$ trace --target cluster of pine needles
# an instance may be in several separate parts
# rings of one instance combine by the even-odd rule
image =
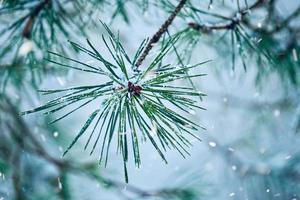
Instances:
[[[123,158],[125,176],[125,180],[128,181],[127,165],[128,159],[129,145],[131,145],[136,167],[139,167],[141,163],[140,150],[139,146],[141,141],[149,140],[152,144],[162,159],[167,163],[164,151],[174,148],[183,156],[189,154],[187,148],[191,146],[190,136],[199,139],[193,132],[199,128],[203,128],[187,116],[194,112],[194,109],[204,109],[198,105],[199,97],[205,96],[205,94],[196,90],[192,87],[176,86],[175,82],[185,80],[206,75],[199,73],[190,75],[189,71],[205,63],[205,62],[190,66],[179,66],[163,65],[162,61],[177,40],[181,36],[171,37],[162,45],[160,50],[149,63],[141,69],[136,67],[136,62],[147,44],[148,40],[146,38],[140,45],[132,59],[126,52],[119,39],[119,34],[115,35],[104,23],[103,25],[108,34],[108,39],[102,35],[103,42],[111,56],[114,63],[104,58],[102,54],[95,48],[91,42],[87,39],[88,48],[82,46],[76,43],[70,42],[73,48],[88,55],[97,61],[101,62],[102,66],[96,66],[52,52],[49,54],[65,59],[65,64],[51,59],[47,60],[59,66],[107,77],[108,81],[97,85],[92,85],[80,86],[62,89],[39,90],[44,95],[63,94],[60,96],[50,101],[39,107],[22,113],[23,115],[40,111],[44,111],[44,114],[51,114],[59,112],[76,103],[81,102],[81,104],[70,111],[66,112],[61,116],[51,122],[56,122],[68,116],[79,109],[98,99],[102,103],[89,116],[79,132],[64,153],[64,156],[91,126],[91,131],[86,143],[85,150],[91,145],[91,154],[93,153],[98,143],[102,140],[99,163],[107,164],[109,151],[113,138],[117,136],[117,149]],[[186,116],[179,111],[187,112]]]

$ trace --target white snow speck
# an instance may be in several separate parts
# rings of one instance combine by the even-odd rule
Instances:
[[[231,167],[233,171],[236,171],[237,167],[234,165]]]
[[[273,111],[273,115],[276,117],[280,116],[280,110],[276,109]]]
[[[210,145],[208,146],[215,147],[216,147],[216,143],[212,141],[211,140],[208,144]]]
[[[228,149],[230,152],[234,152],[236,150],[234,148],[230,147],[228,147]]]
[[[257,25],[258,28],[261,28],[262,27],[262,23],[260,22],[258,22]]]
[[[19,56],[25,56],[30,52],[33,50],[34,44],[31,40],[25,40],[21,46],[20,47],[18,52]]]
[[[235,196],[235,193],[233,192],[228,195],[231,197]]]
[[[62,184],[59,176],[57,179],[58,183],[58,187],[60,191],[62,188]]]
[[[195,115],[196,114],[195,110],[191,109],[190,108],[189,112],[191,115]]]
[[[53,131],[53,135],[56,139],[57,138],[59,134],[56,130],[54,133]]]
[[[294,61],[297,62],[298,61],[298,57],[297,52],[295,48],[293,48],[292,52]]]
[[[262,38],[258,38],[256,41],[257,44],[261,42],[262,40]]]
[[[288,155],[284,158],[287,160],[291,158],[293,156],[289,155]]]

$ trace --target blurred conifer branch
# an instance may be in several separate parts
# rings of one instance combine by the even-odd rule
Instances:
[[[168,188],[149,191],[111,179],[105,177],[98,172],[97,163],[79,163],[69,160],[64,160],[55,157],[49,154],[47,149],[40,142],[36,137],[36,136],[19,116],[17,109],[14,106],[5,96],[0,95],[0,111],[5,112],[10,114],[6,118],[2,118],[0,123],[2,127],[6,127],[6,129],[0,133],[2,139],[1,143],[0,160],[12,160],[12,163],[6,163],[12,165],[11,168],[13,176],[13,185],[15,192],[15,199],[30,199],[27,194],[23,192],[22,180],[23,174],[22,176],[23,170],[19,167],[24,167],[26,159],[22,159],[23,155],[28,154],[42,159],[49,164],[53,165],[58,171],[58,175],[68,176],[73,174],[74,175],[84,176],[92,180],[106,188],[114,190],[121,194],[124,199],[149,198],[154,197],[160,199],[176,199],[180,200],[191,199],[191,200],[196,198],[195,194],[192,190],[177,188]],[[68,193],[68,184],[67,180],[60,176],[58,184],[59,190],[58,195],[62,197],[62,199],[71,199],[72,194]],[[8,147],[12,144],[14,148]],[[126,186],[126,192],[124,189]]]
[[[48,63],[44,60],[47,50],[58,51],[62,52],[66,55],[72,53],[65,46],[65,42],[69,39],[73,38],[77,39],[77,36],[87,36],[86,33],[92,25],[95,25],[95,20],[92,18],[105,8],[110,6],[113,11],[112,18],[113,19],[120,15],[129,24],[128,14],[125,8],[126,1],[117,0],[113,1],[99,0],[92,0],[88,1],[80,0],[34,0],[30,1],[20,0],[3,0],[0,6],[0,32],[1,38],[0,61],[0,72],[4,74],[0,80],[0,90],[4,91],[9,82],[13,85],[23,86],[22,82],[27,78],[31,80],[31,84],[36,87],[40,83],[43,76],[51,74],[64,74],[66,70],[57,71],[49,68]],[[138,2],[139,5],[147,4],[147,2],[142,3]],[[22,70],[22,75],[19,74]]]
[[[199,8],[198,3],[192,1],[187,3],[185,8],[179,16],[185,21],[189,21],[186,28],[181,31],[184,36],[181,41],[187,44],[185,49],[191,54],[196,45],[191,46],[190,44],[203,39],[214,43],[211,47],[215,48],[222,58],[230,57],[233,70],[239,60],[246,71],[247,63],[251,60],[256,62],[259,66],[257,76],[258,85],[267,75],[275,72],[283,80],[283,84],[287,84],[291,83],[295,85],[299,84],[299,61],[298,57],[299,53],[299,42],[300,28],[296,22],[300,14],[300,4],[292,12],[283,17],[277,7],[278,0],[256,0],[248,3],[246,0],[242,5],[241,1],[236,1],[236,8],[231,15],[223,15],[214,11],[223,9],[232,10],[217,2],[211,1],[209,5],[215,8],[207,10]],[[157,7],[164,6],[166,11],[170,12],[174,7],[172,1],[168,0],[163,0]],[[287,40],[282,40],[281,34],[287,34]],[[263,12],[266,16],[258,20],[261,16]],[[229,45],[231,49],[228,51]]]

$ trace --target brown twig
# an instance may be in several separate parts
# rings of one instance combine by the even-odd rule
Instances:
[[[177,6],[170,16],[168,18],[161,26],[158,31],[154,34],[148,43],[145,49],[139,58],[136,63],[136,67],[138,68],[142,63],[146,57],[149,53],[155,43],[157,43],[162,35],[166,32],[168,28],[171,24],[186,2],[188,0],[180,0],[179,4]]]
[[[28,40],[31,36],[31,32],[34,24],[34,21],[36,17],[41,11],[42,10],[44,10],[42,9],[52,1],[49,0],[45,0],[43,1],[36,6],[31,12],[27,21],[27,23],[26,23],[22,33],[23,37],[28,38]]]
[[[242,24],[253,31],[261,35],[261,37],[265,37],[272,36],[277,33],[283,30],[283,29],[287,29],[289,33],[289,40],[287,40],[285,48],[275,52],[272,52],[280,59],[284,58],[289,55],[297,43],[297,39],[299,36],[299,28],[292,28],[289,26],[290,22],[300,15],[300,6],[297,7],[289,16],[284,19],[279,19],[275,12],[275,6],[276,0],[269,0],[271,1],[263,0],[258,0],[249,7],[246,7],[235,13],[233,17],[227,18],[229,17],[224,17],[226,21],[218,23],[204,24],[200,24],[192,22],[188,24],[189,28],[193,29],[206,34],[210,33],[214,30],[218,31],[219,30],[233,30],[237,25]],[[268,14],[265,21],[271,22],[276,25],[272,28],[267,25],[263,27],[259,27],[251,23],[249,19],[246,16],[250,9],[252,10],[263,7],[261,6],[266,5],[266,7]],[[268,4],[265,3],[268,2]]]
[[[207,24],[199,24],[192,22],[188,24],[189,27],[198,31],[203,31],[201,32],[207,33],[213,30],[228,30],[232,29],[238,24],[244,20],[244,16],[246,16],[249,11],[250,10],[254,10],[252,9],[258,8],[263,5],[266,1],[267,0],[257,0],[256,2],[249,7],[246,7],[240,10],[234,14],[230,21],[225,23]]]
[[[21,159],[21,152],[18,146],[13,154],[13,161],[12,159],[13,170],[12,179],[14,191],[14,195],[15,200],[22,200],[26,199],[22,191],[21,174],[20,170],[21,168],[21,163],[20,165]]]
[[[245,16],[249,13],[249,10],[253,10],[259,8],[267,2],[267,0],[257,0],[256,2],[249,7],[246,7],[239,11],[234,14],[232,18],[230,18],[230,21],[221,23],[209,24],[200,24],[192,22],[188,24],[189,27],[195,30],[200,31],[204,33],[208,33],[212,31],[213,30],[228,30],[232,29],[236,26],[235,25],[243,23],[244,24],[250,28],[253,29],[258,32],[264,34],[271,34],[279,32],[281,30],[287,26],[291,20],[295,19],[296,17],[300,15],[300,6],[296,8],[294,12],[291,14],[285,19],[281,21],[276,21],[276,26],[272,29],[271,30],[254,27],[248,20]],[[274,8],[275,0],[271,0],[268,5],[268,19],[272,19],[271,18],[274,12]]]

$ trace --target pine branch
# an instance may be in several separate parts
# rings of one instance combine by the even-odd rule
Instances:
[[[172,83],[178,80],[186,80],[206,75],[200,73],[191,75],[187,72],[205,63],[205,62],[190,66],[185,66],[179,67],[167,65],[161,66],[162,61],[169,51],[173,48],[173,44],[178,40],[179,35],[170,38],[164,45],[161,50],[145,69],[138,71],[134,70],[138,58],[146,47],[146,40],[144,40],[132,60],[128,55],[119,40],[119,36],[114,35],[107,25],[103,24],[109,36],[109,41],[102,35],[102,40],[114,61],[112,62],[103,57],[102,53],[98,51],[94,45],[87,39],[89,49],[75,43],[70,42],[75,49],[84,53],[103,64],[103,68],[97,68],[84,63],[78,60],[72,59],[57,53],[52,53],[54,56],[68,60],[81,66],[82,67],[75,67],[71,65],[58,62],[52,59],[47,59],[56,65],[107,77],[110,80],[103,84],[73,87],[62,89],[40,90],[43,95],[62,94],[61,96],[50,101],[43,105],[28,111],[22,112],[22,115],[42,111],[46,114],[52,114],[60,112],[73,105],[79,102],[82,103],[70,111],[64,113],[59,117],[53,120],[51,123],[59,121],[85,106],[101,97],[105,98],[100,107],[95,109],[90,115],[79,132],[64,153],[64,155],[68,152],[87,131],[90,126],[94,126],[85,146],[86,150],[94,138],[94,143],[91,147],[90,155],[92,154],[99,142],[99,138],[103,137],[99,162],[106,166],[108,162],[108,156],[113,138],[117,135],[117,149],[123,157],[125,180],[128,181],[127,167],[128,157],[129,140],[131,140],[134,159],[136,166],[139,167],[141,162],[139,147],[139,135],[149,140],[164,162],[168,163],[163,152],[168,148],[174,148],[184,157],[189,154],[187,149],[191,144],[186,136],[190,136],[200,139],[192,132],[202,127],[178,112],[174,111],[174,108],[178,108],[189,115],[192,109],[202,109],[193,98],[206,95],[189,87],[174,86]],[[173,107],[166,104],[170,103]]]
[[[299,16],[300,12],[300,5],[287,17],[283,20],[279,20],[274,21],[275,27],[270,29],[261,27],[257,27],[257,26],[250,23],[248,18],[246,17],[249,12],[255,9],[261,8],[262,6],[266,5],[267,0],[257,0],[257,1],[250,6],[251,7],[246,7],[242,9],[237,12],[230,18],[218,15],[214,15],[213,13],[206,13],[207,15],[211,15],[218,18],[226,20],[225,22],[217,23],[205,23],[201,24],[193,22],[188,23],[189,28],[193,29],[197,31],[201,31],[203,33],[210,33],[214,30],[218,31],[219,30],[233,30],[236,26],[241,25],[246,25],[250,29],[260,34],[267,35],[272,35],[278,32],[287,27],[292,20]],[[268,12],[266,19],[273,20],[274,16],[276,17],[274,5],[276,1],[272,0],[267,4]],[[297,32],[295,31],[290,29],[290,32]],[[193,9],[197,11],[196,7],[191,9]],[[293,28],[288,28],[291,29]]]
[[[240,10],[234,14],[232,18],[222,17],[223,18],[229,20],[229,22],[212,24],[200,24],[192,22],[188,24],[189,27],[195,30],[200,31],[206,33],[208,33],[213,30],[231,30],[235,28],[238,24],[242,23],[245,19],[244,17],[252,10],[260,7],[266,3],[266,0],[257,0],[254,4],[249,7],[246,7]]]
[[[74,34],[85,35],[86,30],[84,27],[93,20],[83,17],[88,13],[92,13],[90,9],[91,5],[98,3],[100,5],[101,1],[80,1],[76,0],[72,1],[44,0],[33,0],[29,1],[3,1],[1,5],[0,14],[1,21],[0,24],[0,36],[1,40],[0,57],[0,62],[2,67],[1,71],[4,71],[3,79],[0,82],[0,90],[3,92],[10,83],[20,89],[25,84],[21,84],[25,77],[30,78],[30,87],[36,87],[40,83],[44,74],[55,73],[62,73],[62,71],[49,71],[43,58],[48,49],[55,50],[60,50],[66,53],[71,52],[65,47],[64,42]],[[98,10],[93,7],[93,11]],[[22,73],[19,72],[22,68]]]
[[[138,68],[142,63],[153,47],[154,44],[158,42],[161,37],[167,30],[169,26],[170,26],[177,15],[183,7],[187,0],[180,0],[180,1],[176,8],[175,9],[168,18],[162,25],[158,31],[154,34],[148,43],[148,44],[141,55],[136,63],[136,67]]]
[[[215,23],[202,23],[192,22],[188,24],[188,29],[186,30],[186,34],[193,32],[195,33],[200,32],[212,38],[214,34],[219,32],[223,34],[218,41],[224,41],[224,44],[231,45],[231,53],[232,69],[234,69],[236,63],[237,53],[246,72],[247,66],[246,59],[252,57],[251,54],[253,54],[260,67],[262,65],[269,65],[279,72],[279,76],[282,78],[288,77],[293,84],[298,82],[298,78],[294,75],[296,70],[297,58],[292,59],[297,56],[298,46],[297,39],[299,35],[298,27],[294,28],[290,26],[295,18],[300,14],[300,9],[298,7],[284,19],[280,19],[279,14],[275,12],[274,3],[275,5],[276,0],[267,1],[265,0],[258,0],[251,5],[240,9],[231,17],[224,16],[204,11],[201,10],[189,4],[189,9],[196,14],[198,13],[213,17],[221,20],[221,22]],[[261,23],[255,25],[251,23],[249,12],[260,8],[264,8],[268,14],[264,21],[263,27]],[[280,41],[282,40],[275,35],[284,29],[288,30],[289,38],[288,40]],[[261,67],[257,76],[260,80],[260,74],[264,73],[266,67]],[[277,48],[269,47],[270,43],[274,44]],[[231,40],[231,43],[227,43],[225,39]],[[231,37],[226,37],[229,32]],[[290,66],[288,70],[285,66]],[[222,47],[218,50],[222,51]],[[246,51],[249,55],[245,54]],[[291,60],[291,54],[293,55]]]

